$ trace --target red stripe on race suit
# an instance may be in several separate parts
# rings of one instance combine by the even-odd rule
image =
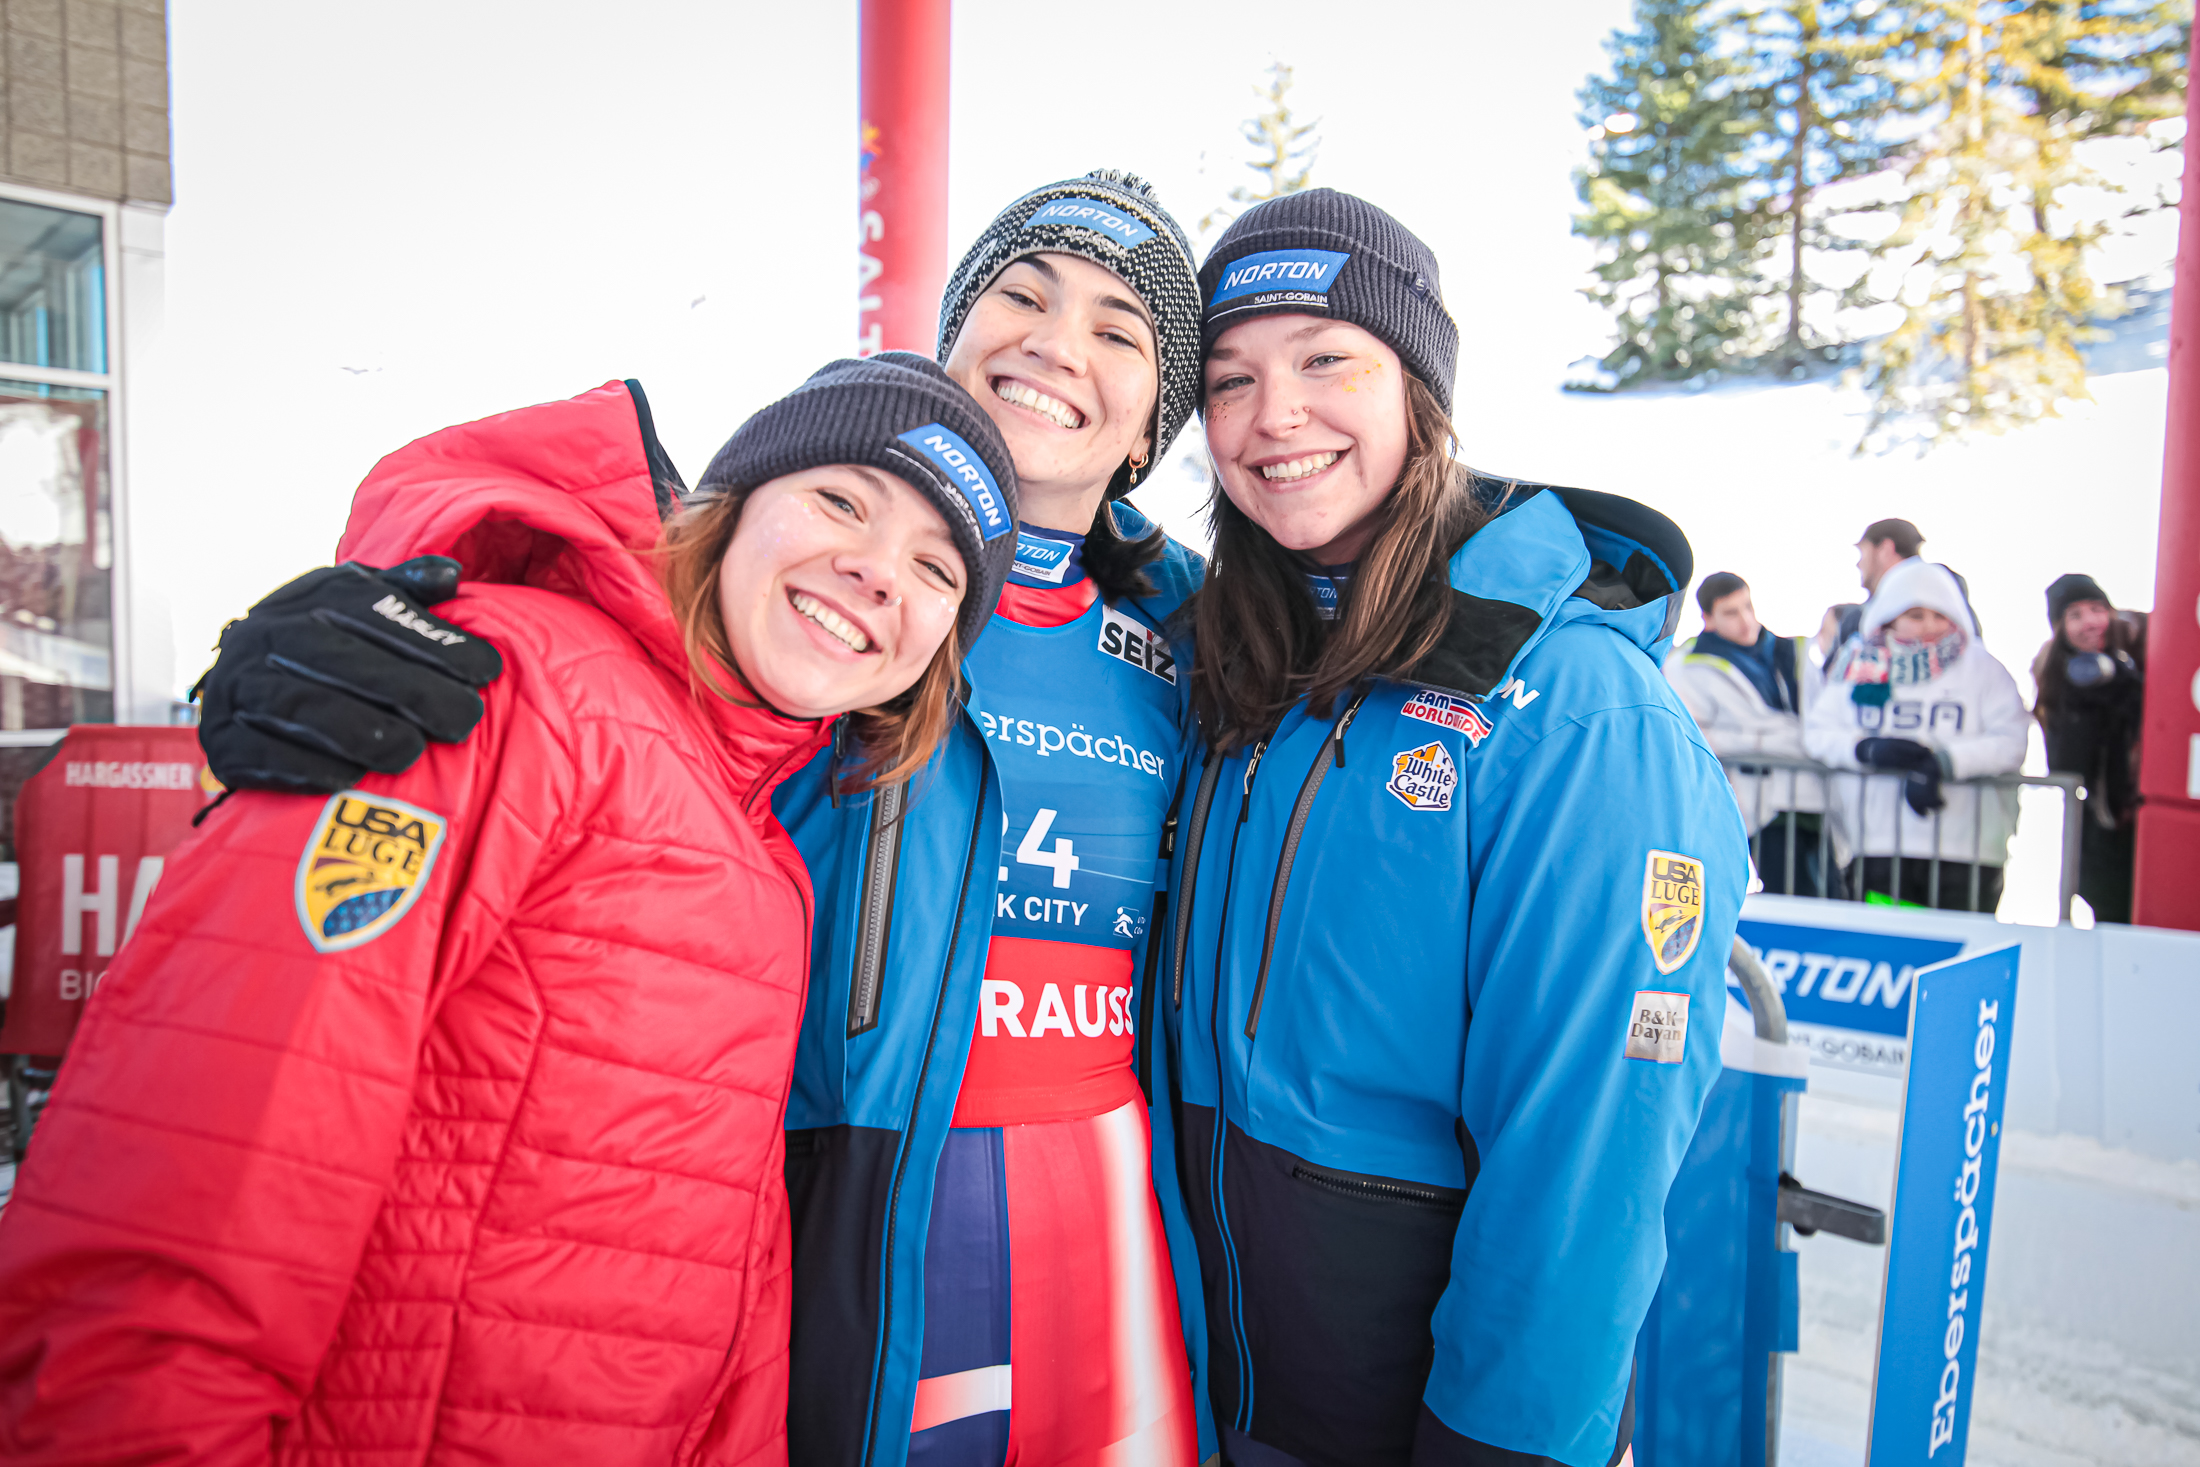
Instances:
[[[1192,1467],[1196,1461],[1197,1419],[1164,1232],[1151,1185],[1148,1119],[1140,1097],[1103,1115],[1064,1125],[1007,1127],[1003,1134],[1013,1293],[1011,1327],[1014,1380],[1008,1461],[1061,1467]]]
[[[1131,1030],[1132,955],[1127,951],[1054,941],[997,936],[991,939],[974,1036],[952,1125],[960,1127],[1006,1126],[1082,1118],[1105,1113],[1140,1095],[1133,1067],[1135,1040]]]
[[[1069,624],[1085,613],[1097,598],[1097,587],[1088,579],[1067,587],[1039,588],[1010,584],[1004,585],[995,613],[1022,624],[1037,627],[1051,627]]]

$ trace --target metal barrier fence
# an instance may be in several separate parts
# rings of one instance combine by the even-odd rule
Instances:
[[[1751,831],[1750,852],[1767,891],[1862,902],[1868,890],[1905,901],[1904,863],[1924,872],[1921,906],[1991,913],[2000,895],[2000,865],[1983,861],[1991,844],[1997,857],[2016,828],[2018,791],[2027,786],[2054,787],[2063,793],[2058,913],[2069,923],[2079,875],[2083,780],[2075,774],[2010,774],[1941,781],[1944,797],[1970,790],[1970,800],[1950,798],[1942,809],[1920,817],[1904,805],[1904,773],[1840,771],[1813,761],[1759,755],[1720,757]],[[1953,854],[1943,823],[1955,811]],[[1943,892],[1943,876],[1957,883],[1955,892]],[[1999,830],[1988,838],[1989,814]]]

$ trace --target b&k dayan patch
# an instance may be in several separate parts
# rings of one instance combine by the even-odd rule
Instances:
[[[296,880],[296,908],[306,936],[319,952],[334,952],[358,947],[379,937],[401,920],[426,884],[449,823],[442,816],[388,797],[352,790],[333,795],[324,809],[300,862]]]
[[[1659,974],[1670,974],[1686,962],[1695,951],[1701,934],[1704,909],[1704,867],[1699,859],[1671,852],[1652,850],[1647,854],[1642,907],[1643,930]]]

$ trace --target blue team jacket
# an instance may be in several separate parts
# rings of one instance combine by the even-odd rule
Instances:
[[[828,750],[779,788],[774,809],[803,854],[816,893],[811,975],[787,1116],[787,1176],[794,1236],[789,1458],[799,1467],[898,1467],[905,1462],[923,1339],[923,1264],[936,1170],[962,1084],[1002,878],[1003,805],[1000,780],[984,732],[967,709],[930,765],[902,788],[834,803],[829,778],[834,754]],[[1161,559],[1146,568],[1157,594],[1124,602],[1155,634],[1205,575],[1200,557],[1171,541]],[[1134,948],[1134,995],[1141,1078],[1151,1084],[1159,1035],[1145,971],[1163,925],[1157,914],[1151,943]],[[1166,1207],[1174,1269],[1195,1312],[1197,1265],[1180,1207]],[[1166,1101],[1153,1110],[1157,1172],[1174,1186]],[[1152,526],[1120,502],[1114,511],[1120,532],[1136,539]]]
[[[1411,681],[1377,680],[1317,718],[1300,705],[1261,745],[1205,760],[1182,815],[1162,1000],[1177,1097],[1174,1145],[1185,1207],[1200,1259],[1204,1309],[1186,1308],[1194,1357],[1234,1463],[1608,1463],[1626,1443],[1635,1339],[1663,1268],[1662,1206],[1718,1069],[1724,968],[1749,870],[1744,833],[1723,773],[1659,669],[1692,567],[1685,539],[1663,516],[1614,496],[1527,485],[1451,559],[1452,629]]]

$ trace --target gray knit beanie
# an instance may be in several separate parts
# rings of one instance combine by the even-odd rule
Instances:
[[[828,363],[792,393],[751,416],[719,451],[701,477],[697,494],[747,487],[810,468],[838,464],[867,465],[893,473],[921,491],[945,518],[970,580],[957,617],[960,645],[966,652],[988,623],[1011,565],[1016,545],[1017,487],[1013,462],[996,426],[970,395],[935,363],[914,353],[894,351]]]
[[[937,356],[945,362],[974,303],[1000,273],[1016,260],[1044,252],[1073,254],[1105,268],[1126,282],[1151,314],[1159,334],[1159,385],[1149,462],[1158,464],[1198,403],[1200,369],[1199,290],[1185,233],[1141,178],[1121,170],[1103,169],[1034,190],[1005,208],[981,234],[951,275],[942,303]],[[1130,489],[1134,476],[1126,460],[1110,482],[1110,499]]]
[[[1225,329],[1261,315],[1286,313],[1326,315],[1364,328],[1393,348],[1449,413],[1458,354],[1458,330],[1441,297],[1437,260],[1427,246],[1387,212],[1361,199],[1329,189],[1313,189],[1262,201],[1234,220],[1217,241],[1199,274],[1204,311],[1202,355]]]

